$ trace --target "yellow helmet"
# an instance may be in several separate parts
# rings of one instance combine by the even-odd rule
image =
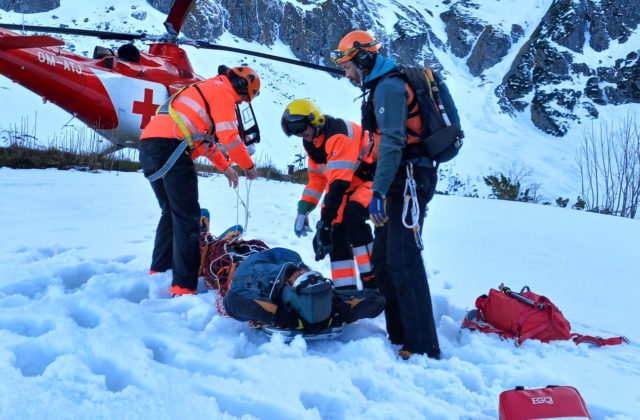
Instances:
[[[314,102],[306,99],[296,99],[286,107],[281,120],[281,125],[284,132],[287,136],[296,135],[304,131],[308,125],[312,125],[317,130],[322,132],[326,119]]]

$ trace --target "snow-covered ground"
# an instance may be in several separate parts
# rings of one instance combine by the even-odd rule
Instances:
[[[140,173],[94,173],[0,168],[0,419],[58,418],[327,419],[497,419],[498,394],[521,384],[529,388],[554,384],[575,386],[581,392],[594,419],[636,419],[640,410],[640,328],[638,324],[640,226],[637,221],[530,204],[437,195],[429,207],[423,238],[443,360],[435,361],[419,356],[403,362],[386,338],[383,317],[347,326],[341,339],[308,343],[298,338],[288,345],[277,337],[270,339],[245,324],[217,315],[214,305],[215,293],[201,286],[199,295],[168,299],[170,274],[147,277],[159,209],[148,183]],[[493,90],[552,1],[483,0],[477,15],[507,28],[518,22],[526,34],[502,62],[486,72],[484,81],[470,76],[464,62],[443,51],[435,52],[447,71],[447,83],[456,98],[467,137],[460,156],[442,167],[482,190],[484,176],[516,166],[533,169],[532,179],[551,202],[560,195],[574,202],[581,189],[575,158],[585,121],[560,140],[535,130],[527,112],[515,118],[500,114]],[[254,105],[263,136],[255,160],[285,170],[303,150],[300,141],[282,134],[279,121],[286,104],[299,97],[314,99],[325,113],[359,121],[358,88],[328,74],[230,53],[202,51],[185,46],[196,72],[205,77],[214,75],[219,64],[249,63],[260,73],[264,86]],[[626,335],[631,344],[598,349],[563,341],[550,344],[529,341],[519,348],[494,336],[459,330],[460,322],[479,296],[502,282],[516,290],[525,285],[552,298],[577,332],[603,336]],[[328,262],[315,263],[309,238],[295,238],[292,226],[302,186],[262,180],[247,184],[243,180],[239,194],[251,209],[247,237],[298,250],[307,263],[328,275]],[[111,31],[161,33],[164,16],[142,0],[127,2],[63,0],[58,10],[28,15],[0,11],[0,22],[95,28],[108,18]],[[12,130],[35,135],[34,146],[71,143],[83,126],[62,110],[0,76],[0,145],[5,145]],[[214,233],[244,221],[244,207],[222,178],[200,178],[201,206],[211,209]],[[288,47],[279,43],[269,48],[225,34],[215,42],[295,58]],[[77,53],[89,55],[94,46],[112,43],[88,38],[64,37]],[[612,121],[638,109],[636,104],[623,107],[597,107],[603,120]],[[393,26],[397,4],[380,2],[379,19]],[[444,40],[444,27],[437,14],[424,13],[437,36]],[[132,11],[148,13],[144,22],[131,18]],[[420,10],[432,7],[430,1],[413,2]]]
[[[151,189],[141,173],[0,169],[0,419],[83,418],[128,419],[234,419],[497,419],[498,394],[521,384],[529,388],[553,384],[574,386],[581,392],[594,419],[635,419],[640,411],[640,327],[638,323],[640,225],[637,221],[543,206],[502,201],[436,196],[430,205],[423,236],[426,260],[443,358],[437,362],[419,355],[403,362],[385,336],[383,316],[346,327],[343,337],[331,341],[306,343],[299,338],[287,345],[278,337],[270,339],[243,323],[217,315],[214,305],[215,292],[201,288],[199,295],[168,299],[169,274],[147,276],[159,210]],[[512,342],[458,328],[467,309],[472,308],[476,297],[503,282],[516,290],[524,285],[553,299],[577,332],[603,336],[626,335],[631,344],[596,349],[563,341],[546,344],[530,340],[517,349]],[[294,237],[292,226],[302,186],[259,179],[250,184],[248,238],[260,238],[272,246],[295,248],[311,266],[328,274],[328,262],[314,263],[310,239]],[[211,210],[214,233],[245,219],[242,205],[222,177],[200,178],[201,205]],[[247,203],[247,184],[241,179],[240,197]]]

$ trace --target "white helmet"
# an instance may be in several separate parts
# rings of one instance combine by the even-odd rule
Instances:
[[[296,279],[292,285],[294,288],[303,287],[308,287],[314,285],[318,283],[323,283],[329,281],[323,277],[322,274],[316,271],[311,271],[311,270],[303,273]]]

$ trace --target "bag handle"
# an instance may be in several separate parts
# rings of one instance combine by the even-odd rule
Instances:
[[[581,335],[577,333],[572,333],[571,336],[572,339],[576,345],[580,344],[584,342],[601,347],[601,346],[614,345],[619,345],[624,343],[629,344],[629,339],[623,336],[613,337],[605,339],[599,336]]]
[[[529,305],[541,311],[545,309],[544,303],[537,303],[533,300],[526,297],[518,293],[514,292],[508,287],[501,283],[498,287],[500,291],[501,291],[509,296]],[[523,292],[525,288],[531,290],[526,286],[522,288]]]

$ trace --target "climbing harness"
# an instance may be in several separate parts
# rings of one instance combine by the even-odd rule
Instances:
[[[413,164],[409,163],[406,168],[407,177],[405,183],[402,219],[403,225],[407,228],[412,230],[414,234],[414,239],[420,250],[424,249],[421,237],[420,214],[417,192],[417,186],[413,174]],[[410,216],[410,224],[407,220],[407,216]]]
[[[195,149],[194,140],[200,140],[204,143],[208,143],[218,148],[228,161],[229,157],[226,151],[218,141],[213,133],[191,134],[191,131],[196,132],[195,126],[185,117],[174,110],[172,104],[174,100],[181,101],[191,107],[200,107],[200,105],[186,99],[182,100],[178,96],[186,89],[193,86],[201,96],[206,108],[206,116],[201,112],[197,113],[201,116],[208,117],[210,126],[215,127],[212,120],[208,103],[197,84],[191,84],[180,89],[164,101],[156,110],[156,115],[163,114],[168,114],[173,120],[183,135],[183,140],[170,156],[166,163],[157,171],[146,178],[152,182],[164,177],[171,168],[186,149],[190,152]],[[177,137],[175,131],[174,127],[174,137]],[[188,128],[192,126],[192,131]]]

